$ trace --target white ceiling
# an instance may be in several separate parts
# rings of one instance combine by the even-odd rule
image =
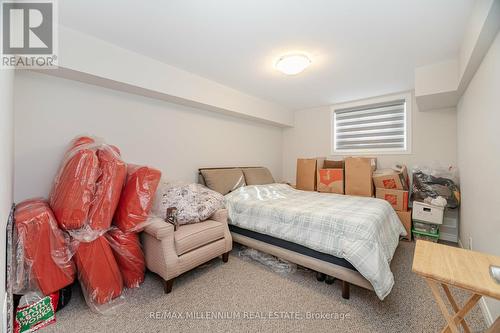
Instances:
[[[414,68],[453,58],[457,53],[474,0],[227,0],[150,0],[146,1],[130,0],[65,0],[59,2],[60,23],[64,25],[197,74],[256,96],[282,104],[293,109],[306,108],[412,89],[414,82]],[[296,76],[286,76],[274,70],[273,65],[279,56],[290,51],[304,51],[311,56],[313,63],[306,71]]]

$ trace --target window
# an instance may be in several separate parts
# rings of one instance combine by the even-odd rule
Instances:
[[[410,136],[411,94],[406,94],[402,95],[396,95],[373,99],[368,101],[349,103],[334,106],[332,114],[332,154],[359,154],[374,153],[378,154],[403,153],[410,153]]]

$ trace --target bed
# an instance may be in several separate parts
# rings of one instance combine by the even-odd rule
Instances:
[[[311,269],[334,277],[342,281],[342,297],[349,298],[350,283],[374,291],[381,301],[389,294],[394,284],[394,277],[389,267],[400,237],[407,233],[389,203],[380,199],[303,191],[297,190],[286,184],[275,183],[267,168],[213,168],[200,170],[201,179],[209,187],[225,195],[225,201],[229,214],[229,224],[234,242],[274,255]]]

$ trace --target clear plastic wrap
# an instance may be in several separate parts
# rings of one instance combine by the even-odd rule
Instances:
[[[78,271],[78,277],[86,302],[91,309],[96,312],[103,313],[101,306],[107,309],[112,308],[113,300],[121,296],[123,288],[123,283],[121,274],[108,241],[103,235],[91,242],[81,242],[75,254],[74,258]]]
[[[168,208],[175,207],[177,210],[177,220],[180,225],[184,224],[193,223],[204,221],[211,217],[217,210],[224,208],[224,196],[200,184],[175,182],[168,182],[162,181],[156,195],[153,212],[156,215],[165,218]]]
[[[143,229],[150,213],[157,188],[161,177],[161,171],[150,167],[133,165],[128,164],[127,177],[114,218],[114,224],[124,232],[139,231]]]
[[[127,167],[120,155],[119,148],[107,144],[101,139],[85,136],[81,136],[74,139],[65,155],[61,168],[55,179],[50,201],[59,224],[62,229],[67,231],[74,238],[83,242],[90,242],[101,236],[110,228],[114,214],[119,202],[121,193],[127,172]]]
[[[287,261],[251,248],[242,247],[237,255],[248,258],[256,261],[264,265],[273,271],[284,275],[292,273],[297,270],[297,265],[293,263]]]
[[[118,228],[113,228],[106,233],[106,237],[111,247],[122,276],[124,284],[127,288],[137,288],[144,281],[145,271],[145,260],[139,237],[136,233],[124,233]]]
[[[436,167],[421,167],[415,166],[412,171],[413,175],[412,194],[412,200],[421,201],[429,201],[429,198],[434,199],[441,197],[447,200],[446,207],[451,208],[457,208],[460,203],[460,193],[458,185],[458,173],[456,169],[452,167],[444,168],[438,166]]]
[[[91,145],[95,143],[96,142],[95,138],[87,136],[79,136],[72,140],[72,141],[70,145],[70,149],[69,150],[73,149],[82,145]]]
[[[110,228],[115,210],[116,210],[127,173],[127,167],[120,156],[119,150],[115,147],[103,144],[97,149],[97,155],[99,163],[100,175],[96,184],[96,190],[93,201],[90,207],[89,218],[89,225],[92,230],[97,231],[105,231]]]
[[[81,137],[75,139],[72,143],[70,148],[66,153],[63,161],[55,178],[52,190],[50,194],[49,202],[60,227],[64,230],[71,230],[83,228],[88,219],[88,214],[93,198],[95,191],[96,181],[100,175],[99,162],[93,140],[87,137]]]
[[[59,292],[53,293],[47,296],[42,295],[38,292],[30,292],[20,298],[20,302],[16,309],[13,333],[30,332],[34,332],[55,322],[56,320],[56,312],[59,296]]]
[[[16,263],[15,280],[13,284],[14,293],[20,294],[29,291],[41,291],[45,296],[71,284],[74,280],[75,274],[75,268],[71,258],[74,252],[75,244],[68,235],[59,229],[55,218],[48,204],[42,199],[31,199],[19,203],[16,207],[15,216],[15,230]]]

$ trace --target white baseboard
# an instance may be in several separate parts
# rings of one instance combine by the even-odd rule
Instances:
[[[485,321],[487,325],[487,327],[491,326],[493,323],[493,318],[488,306],[484,297],[482,297],[479,302],[479,305]],[[464,248],[460,238],[458,240],[458,244],[460,248]]]
[[[482,297],[479,302],[480,308],[488,328],[489,327],[493,324],[493,317],[487,305],[486,301],[484,297]]]
[[[0,323],[0,328],[1,328],[0,332],[7,332],[7,294],[6,292],[3,302],[2,311],[2,315],[0,318],[1,322]]]

